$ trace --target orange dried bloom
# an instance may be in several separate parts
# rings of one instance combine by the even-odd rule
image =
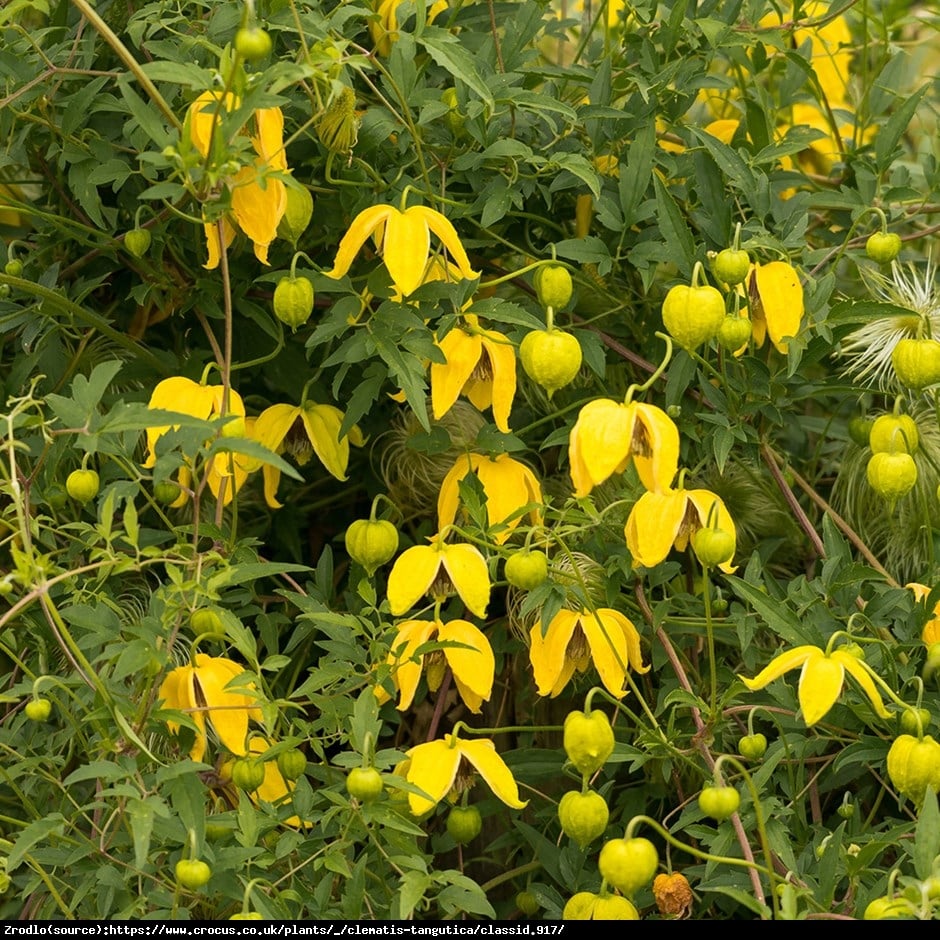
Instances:
[[[653,894],[659,911],[662,915],[675,919],[685,918],[690,915],[694,897],[688,881],[682,873],[658,874],[653,882]]]

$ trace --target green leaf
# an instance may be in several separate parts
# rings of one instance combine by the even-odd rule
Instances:
[[[154,809],[150,800],[130,800],[127,805],[126,812],[129,819],[134,846],[135,864],[138,869],[142,869],[147,862],[154,823]]]
[[[592,194],[597,199],[600,195],[600,180],[596,169],[583,155],[563,152],[556,152],[550,157],[549,168],[553,165],[573,175],[587,185]],[[554,192],[568,187],[564,182],[564,176],[557,176],[551,185],[550,191]]]
[[[423,898],[431,883],[431,877],[425,873],[416,871],[409,871],[402,876],[398,896],[399,909],[396,913],[396,919],[407,920],[411,918],[417,905]]]
[[[649,121],[638,130],[627,154],[627,172],[621,172],[618,183],[620,207],[623,215],[623,225],[628,227],[637,221],[639,207],[649,187],[652,178],[656,146],[655,125],[654,121]]]
[[[897,145],[914,115],[924,95],[930,86],[926,84],[910,96],[900,105],[877,135],[875,142],[875,159],[879,170],[884,171],[889,168],[893,159]]]
[[[706,131],[691,125],[690,131],[704,145],[726,177],[738,187],[745,195],[748,201],[752,201],[754,196],[755,182],[753,174],[741,156],[730,146]]]
[[[656,195],[659,225],[664,241],[670,246],[673,259],[682,274],[691,279],[695,249],[693,237],[674,199],[658,176],[654,174],[653,179]]]
[[[810,644],[814,642],[801,621],[782,601],[776,600],[740,578],[728,577],[728,584],[739,597],[748,603],[778,636],[788,643],[795,645]]]
[[[586,236],[579,239],[566,239],[555,243],[556,254],[562,258],[587,264],[595,264],[601,277],[611,272],[613,262],[607,245],[599,238],[595,236]]]
[[[61,813],[55,813],[33,822],[28,825],[18,834],[8,855],[6,862],[6,869],[8,873],[12,873],[28,855],[31,849],[39,843],[49,841],[53,836],[62,836],[67,822]]]
[[[132,87],[128,76],[122,76],[117,83],[121,94],[131,113],[143,131],[153,143],[156,148],[161,150],[171,143],[171,136],[158,116],[157,110],[147,105]]]
[[[487,84],[479,73],[473,56],[451,33],[438,27],[429,26],[424,29],[422,35],[416,39],[427,51],[436,64],[447,71],[452,77],[465,83],[485,104],[492,111],[495,107],[494,100]]]

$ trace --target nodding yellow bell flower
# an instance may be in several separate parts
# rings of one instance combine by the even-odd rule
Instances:
[[[674,545],[680,551],[685,549],[691,537],[697,530],[711,525],[710,518],[714,509],[717,528],[729,533],[735,541],[735,524],[721,499],[708,489],[679,489],[660,492],[646,492],[634,503],[625,526],[626,543],[636,565],[653,568],[665,559]],[[733,549],[729,560],[717,566],[728,575],[737,569],[731,562]]]
[[[349,270],[356,255],[369,237],[373,236],[396,289],[406,297],[425,282],[429,261],[431,232],[436,235],[448,252],[461,276],[466,279],[477,279],[481,273],[473,270],[457,233],[451,222],[438,211],[422,206],[412,206],[402,211],[391,205],[378,205],[364,210],[357,215],[339,244],[332,269],[324,274],[335,279],[343,277]]]
[[[583,672],[593,663],[604,685],[617,699],[625,696],[624,683],[628,667],[639,673],[646,673],[650,667],[643,665],[639,634],[632,622],[620,612],[610,608],[599,608],[595,610],[559,610],[546,628],[542,622],[532,627],[530,633],[530,658],[539,695],[555,697],[561,693],[576,671]]]
[[[155,386],[148,404],[148,408],[172,411],[206,420],[223,417],[224,386],[218,385],[203,385],[185,377],[175,376],[163,380]],[[231,485],[226,485],[223,500],[227,504],[244,482],[250,469],[246,461],[233,454],[220,454],[212,458],[208,471],[208,481],[213,494],[218,497],[223,479],[229,480]],[[223,435],[246,428],[245,409],[241,398],[235,390],[230,388],[228,394],[228,410],[224,413],[233,419],[223,427]],[[158,440],[171,429],[171,425],[146,428],[147,450],[143,468],[152,468],[156,462],[156,445]],[[188,487],[192,478],[192,468],[184,467],[179,471],[180,496],[172,505],[175,509],[186,503],[187,495],[183,488]]]
[[[750,691],[758,691],[793,668],[801,667],[798,689],[798,697],[804,721],[809,728],[820,721],[834,705],[843,687],[846,671],[857,682],[871,703],[874,710],[881,718],[891,718],[872,677],[872,671],[862,659],[843,649],[827,652],[815,646],[805,644],[782,653],[752,679],[738,676]]]
[[[464,395],[480,412],[492,407],[493,420],[500,432],[509,433],[509,417],[516,388],[516,355],[514,346],[505,335],[496,331],[481,329],[476,315],[463,314],[467,329],[456,327],[436,344],[446,358],[444,363],[432,362],[430,373],[433,418],[440,420],[450,409],[460,395]]]
[[[493,535],[496,544],[503,544],[522,520],[518,511],[529,504],[541,504],[543,499],[538,479],[529,467],[505,454],[490,457],[480,454],[470,453],[459,457],[442,482],[438,500],[438,529],[441,530],[455,521],[459,503],[459,482],[472,472],[477,475],[485,493],[488,524],[492,527],[504,524],[504,528]],[[540,515],[538,509],[530,511],[530,521],[536,525]]]
[[[277,404],[266,408],[254,422],[253,437],[270,450],[278,454],[287,452],[300,466],[304,466],[314,453],[330,474],[340,481],[346,479],[350,442],[360,447],[365,441],[358,427],[354,425],[348,435],[340,438],[340,431],[344,417],[343,412],[334,406],[305,401],[301,405]],[[281,508],[282,504],[275,498],[282,471],[270,464],[264,464],[263,468],[265,501],[272,508]]]
[[[488,567],[484,556],[472,545],[459,543],[447,544],[439,534],[430,538],[430,544],[414,546],[408,549],[397,558],[389,574],[387,585],[387,595],[392,616],[400,616],[412,607],[423,595],[430,593],[436,600],[442,600],[456,592],[470,611],[481,619],[485,617],[491,589]]]
[[[253,114],[254,127],[250,137],[256,157],[251,164],[243,166],[226,181],[231,194],[231,215],[222,218],[222,242],[228,249],[237,233],[231,219],[253,243],[255,256],[264,264],[268,264],[267,249],[276,236],[278,226],[287,208],[287,193],[285,184],[278,174],[286,174],[288,170],[283,140],[283,116],[280,108],[257,109]],[[213,150],[215,136],[220,132],[221,120],[220,110],[232,111],[238,107],[239,102],[235,95],[206,90],[190,107],[186,123],[192,143],[204,158],[209,158]],[[209,258],[204,267],[210,270],[218,266],[221,254],[219,231],[217,224],[206,223],[205,230]]]
[[[478,772],[497,798],[512,808],[523,809],[528,803],[519,799],[518,787],[512,773],[497,752],[494,743],[488,739],[462,740],[455,734],[448,734],[444,738],[415,746],[406,753],[410,761],[406,774],[407,781],[421,789],[426,795],[408,793],[410,811],[417,817],[434,808],[456,785],[465,790],[468,776],[460,767],[464,764]]]
[[[160,687],[158,695],[166,708],[189,713],[198,730],[190,754],[193,761],[201,761],[206,751],[206,719],[210,723],[223,746],[233,754],[240,755],[247,753],[246,745],[249,719],[261,722],[262,716],[256,695],[247,694],[256,688],[250,683],[231,685],[233,680],[245,672],[242,666],[229,659],[197,653],[193,664],[177,667],[167,674]],[[176,733],[180,726],[178,722],[166,721],[170,731]]]
[[[594,487],[602,483],[614,473],[623,472],[632,459],[643,484],[648,490],[661,491],[669,487],[678,470],[679,436],[676,426],[666,413],[654,406],[636,402],[625,404],[606,399],[598,399],[582,408],[569,438],[569,455],[570,473],[577,498],[587,496]]]
[[[410,620],[399,623],[387,661],[391,669],[391,678],[399,694],[398,710],[406,711],[412,703],[422,671],[427,664],[428,685],[432,692],[437,690],[443,678],[445,665],[450,667],[458,691],[465,704],[473,713],[480,713],[482,702],[490,700],[495,672],[495,658],[488,640],[477,627],[465,620],[459,619],[444,623],[439,620]],[[436,638],[440,642],[449,644],[438,651],[418,654],[418,649]],[[380,702],[388,701],[389,696],[383,689],[377,688],[376,692]]]
[[[796,269],[787,262],[776,261],[763,265],[755,264],[750,273],[748,305],[756,344],[761,346],[767,334],[778,351],[786,355],[788,345],[787,339],[797,336],[804,311],[804,300],[803,289]]]

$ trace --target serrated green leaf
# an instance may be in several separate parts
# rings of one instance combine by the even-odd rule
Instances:
[[[447,71],[452,77],[465,83],[486,105],[491,111],[494,107],[494,101],[490,90],[478,70],[472,55],[457,39],[446,30],[436,27],[426,27],[418,39],[436,64]]]
[[[657,201],[659,227],[666,244],[670,246],[673,259],[679,270],[684,276],[691,278],[695,250],[694,241],[686,221],[683,217],[673,197],[658,176],[654,174],[653,179]]]

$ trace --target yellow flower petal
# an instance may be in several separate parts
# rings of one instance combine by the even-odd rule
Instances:
[[[781,353],[786,353],[788,345],[785,338],[797,336],[804,311],[803,290],[796,270],[786,262],[779,261],[763,265],[755,265],[751,283],[751,307],[756,306],[755,301],[762,307],[768,333],[772,342]]]
[[[476,334],[472,335],[459,328],[452,329],[437,345],[445,357],[445,363],[432,362],[430,372],[433,417],[438,420],[444,416],[454,404],[477,365],[482,353],[482,337]]]
[[[456,746],[451,747],[446,739],[424,743],[412,748],[407,752],[410,762],[406,778],[411,783],[421,788],[428,796],[412,793],[408,794],[409,806],[413,815],[420,816],[432,809],[450,790],[456,777],[461,757],[461,753]]]
[[[203,267],[207,270],[214,270],[220,262],[221,252],[218,223],[205,223],[204,229],[207,245],[208,258]],[[236,230],[225,216],[221,220],[223,234],[224,246],[226,250],[230,247],[236,235]]]
[[[203,386],[187,378],[178,376],[164,379],[155,386],[147,407],[155,409],[168,410],[207,420],[212,413],[215,397],[215,393],[212,387]],[[155,446],[158,439],[165,433],[170,430],[170,426],[146,428],[147,453],[143,466],[147,468],[152,467],[156,461]]]
[[[270,168],[283,171],[287,171],[286,154],[283,141],[284,118],[280,107],[257,110],[254,115],[257,127],[258,133],[252,140],[256,152]]]
[[[458,619],[439,626],[437,631],[438,639],[458,642],[464,644],[467,648],[450,647],[444,649],[444,655],[467,705],[474,713],[479,713],[481,701],[488,701],[491,695],[495,672],[495,658],[490,644],[483,633],[476,627],[467,621]],[[464,694],[465,688],[473,693],[470,701]]]
[[[662,562],[668,555],[676,539],[685,515],[687,502],[685,490],[670,490],[663,492],[648,491],[639,498],[632,508],[625,527],[626,543],[636,566],[653,567]]]
[[[624,682],[628,659],[626,640],[621,626],[609,616],[611,610],[602,608],[594,612],[587,610],[583,611],[580,617],[580,624],[589,645],[592,659],[603,684],[614,697],[621,698],[625,695]]]
[[[831,659],[841,664],[844,668],[860,686],[871,703],[874,710],[882,718],[892,718],[891,714],[885,707],[880,693],[866,665],[850,653],[842,650],[835,650],[831,655]]]
[[[487,739],[476,739],[474,740],[459,740],[457,745],[461,753],[477,771],[490,788],[495,796],[512,808],[523,809],[528,803],[519,799],[518,788],[510,770],[497,752],[494,743]]]
[[[252,241],[256,257],[264,264],[268,264],[267,254],[269,246],[276,236],[278,226],[286,210],[287,198],[285,185],[282,181],[266,173],[266,167],[261,160],[254,165],[242,168],[231,183],[232,212],[240,228]]]
[[[788,650],[774,658],[758,675],[751,679],[742,676],[738,676],[750,691],[756,691],[761,689],[790,670],[803,665],[810,657],[823,655],[822,651],[812,645],[805,645]]]
[[[379,225],[383,224],[390,218],[392,213],[397,211],[394,207],[386,205],[377,205],[364,210],[358,214],[341,240],[337,252],[332,269],[324,274],[330,277],[338,279],[345,275],[349,270],[356,255],[362,246]]]
[[[810,655],[804,663],[799,682],[798,697],[806,726],[811,727],[824,717],[835,703],[841,691],[844,680],[844,667],[842,663],[827,656],[817,648],[815,655]]]
[[[492,373],[490,396],[492,401],[493,420],[499,430],[510,434],[509,417],[516,389],[516,360],[515,351],[507,337],[493,331],[485,331],[482,337],[482,346],[489,359]]]
[[[507,527],[493,536],[498,545],[504,543],[521,520],[517,514],[520,508],[531,503],[542,503],[542,495],[539,481],[527,466],[505,454],[492,458],[477,454],[467,454],[459,457],[442,482],[438,500],[438,527],[440,531],[455,520],[459,501],[459,482],[471,472],[476,473],[485,492],[488,523],[491,527],[506,523]],[[538,520],[538,512],[533,510],[532,517],[533,524]]]
[[[541,622],[532,627],[530,631],[530,660],[537,689],[540,696],[556,695],[562,690],[558,686],[559,677],[566,671],[567,649],[575,629],[578,625],[580,617],[579,612],[561,608],[554,616],[543,636],[543,626]],[[574,665],[567,672],[566,683],[573,672]]]
[[[458,594],[471,612],[482,619],[486,617],[486,610],[489,600],[491,587],[486,560],[476,548],[467,544],[445,544],[441,545],[440,554],[442,563],[450,578]]]
[[[641,481],[647,490],[662,491],[669,488],[678,470],[680,444],[678,430],[670,417],[658,407],[637,402],[627,406],[635,416],[630,451]]]
[[[256,419],[254,431],[256,439],[269,450],[278,452],[292,426],[301,414],[301,408],[287,404],[275,404],[265,409]]]
[[[627,654],[627,664],[632,670],[641,674],[648,672],[651,667],[643,664],[639,633],[632,621],[619,611],[607,608],[599,611],[619,625],[626,640]]]
[[[608,479],[630,456],[634,430],[635,410],[611,400],[599,399],[588,404],[581,410],[569,440],[569,460],[576,498],[584,497],[596,486]]]
[[[432,209],[421,206],[413,206],[406,210],[405,215],[410,214],[421,219],[424,225],[437,236],[448,252],[451,259],[463,277],[467,279],[473,279],[481,277],[479,272],[473,270],[454,226],[444,215]],[[440,8],[440,4],[436,4],[436,8]]]
[[[923,584],[915,582],[910,582],[905,585],[905,588],[910,589],[914,593],[915,601],[920,602],[926,600],[930,593],[931,588]]]
[[[227,659],[210,657],[205,654],[196,654],[196,679],[202,692],[202,697],[207,707],[206,713],[222,744],[234,754],[245,755],[249,717],[260,721],[261,715],[255,699],[239,690],[253,687],[243,685],[235,689],[228,688],[229,683],[245,671],[237,664]]]
[[[396,559],[389,574],[387,585],[387,596],[392,616],[400,616],[412,607],[430,588],[438,572],[441,562],[441,554],[434,546],[419,546],[410,547]]]
[[[305,402],[300,411],[307,434],[315,453],[331,475],[340,480],[345,480],[349,454],[349,441],[348,437],[338,438],[344,415],[339,409],[329,405],[318,405],[311,402]]]
[[[388,664],[392,667],[391,678],[401,694],[397,708],[403,711],[410,707],[419,683],[423,662],[423,657],[415,661],[415,651],[430,638],[439,625],[434,622],[423,620],[411,620],[400,623],[388,657]]]
[[[405,298],[422,284],[430,250],[430,234],[426,222],[419,213],[420,207],[411,207],[403,213],[395,209],[389,214],[383,239],[382,250],[383,259],[394,284]]]
[[[442,530],[448,525],[452,524],[456,517],[459,504],[459,483],[468,473],[476,471],[484,458],[478,454],[466,454],[458,457],[454,464],[445,476],[440,487],[437,506],[438,520],[438,531]]]
[[[223,99],[222,93],[215,91],[205,91],[190,105],[188,116],[189,136],[194,146],[203,157],[207,157],[220,124],[222,113],[237,108],[237,98],[229,92]]]

